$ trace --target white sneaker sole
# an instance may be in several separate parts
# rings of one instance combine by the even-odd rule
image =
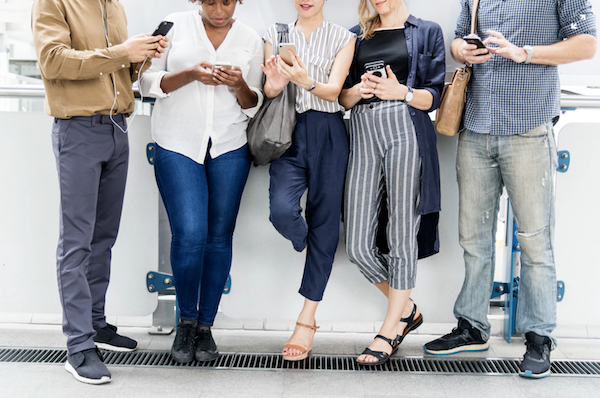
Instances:
[[[96,346],[101,349],[109,351],[122,352],[132,352],[138,349],[136,348],[138,347],[132,349],[124,347],[120,347],[111,345],[105,343],[101,343],[95,342]]]
[[[83,383],[96,385],[109,383],[111,381],[111,377],[107,376],[105,376],[100,379],[91,379],[80,376],[70,363],[67,361],[65,365],[65,369],[75,377],[75,379]]]
[[[481,351],[485,351],[489,349],[489,342],[482,344],[474,344],[457,347],[453,349],[440,351],[431,351],[426,348],[425,349],[426,352],[433,355],[450,355],[461,352],[465,352],[474,351],[474,352]]]

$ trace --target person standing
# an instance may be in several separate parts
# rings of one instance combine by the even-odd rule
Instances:
[[[453,309],[459,325],[452,332],[424,345],[425,351],[430,354],[445,355],[465,351],[481,351],[489,348],[490,325],[487,316],[494,272],[496,219],[502,187],[506,187],[512,205],[521,251],[521,265],[517,329],[521,331],[526,345],[526,352],[520,366],[520,376],[539,378],[550,375],[550,353],[557,341],[551,334],[556,325],[556,277],[553,248],[554,228],[554,177],[557,164],[557,153],[553,125],[560,115],[560,84],[557,65],[593,58],[597,47],[595,18],[589,0],[571,0],[546,2],[487,0],[480,1],[477,35],[484,39],[485,48],[480,49],[462,39],[470,32],[473,0],[462,0],[462,9],[450,50],[456,62],[473,64],[473,75],[469,84],[464,122],[465,127],[460,134],[456,164],[459,188],[459,240],[464,251],[465,281]]]
[[[143,71],[143,62],[149,57],[159,57],[168,43],[161,37],[135,36],[128,39],[125,13],[122,4],[116,0],[36,0],[32,10],[32,27],[34,43],[46,93],[46,112],[55,118],[52,129],[52,140],[60,186],[60,233],[57,251],[57,271],[59,292],[63,311],[63,331],[67,338],[68,355],[65,367],[78,381],[91,384],[103,384],[111,381],[111,374],[103,363],[101,354],[96,346],[116,351],[132,351],[138,346],[134,340],[117,334],[117,328],[106,323],[104,311],[106,291],[109,281],[112,248],[116,240],[122,209],[128,162],[128,143],[126,119],[134,110],[134,97],[131,85]]]
[[[171,264],[181,317],[170,353],[176,362],[183,363],[214,360],[219,354],[211,331],[232,262],[232,242],[235,224],[250,167],[250,155],[247,145],[246,130],[249,118],[255,115],[263,101],[261,64],[264,60],[263,44],[259,35],[240,21],[233,18],[238,0],[190,1],[201,5],[199,10],[169,15],[166,19],[175,23],[168,35],[171,39],[169,48],[141,78],[141,88],[150,96],[157,98],[152,118],[152,135],[157,144],[154,164],[157,183],[168,214],[172,233],[171,250]]]
[[[438,107],[445,76],[445,47],[441,28],[438,24],[416,18],[408,13],[403,0],[361,0],[359,7],[360,25],[352,29],[359,37],[347,84],[340,97],[340,104],[353,111],[350,123],[350,156],[346,184],[345,206],[346,248],[349,259],[358,266],[364,276],[388,298],[388,308],[386,318],[375,340],[356,361],[370,367],[386,362],[407,334],[424,321],[417,307],[409,298],[416,281],[417,259],[437,252],[437,222],[440,209],[440,183],[435,131],[428,113]],[[383,256],[375,243],[383,191],[387,192],[388,223],[387,228],[388,256]],[[418,245],[419,230],[423,239],[428,241],[430,245]]]
[[[266,75],[265,93],[270,99],[278,96],[287,84],[296,84],[296,125],[291,146],[280,159],[275,160],[270,167],[270,219],[277,231],[292,243],[295,250],[299,252],[306,250],[306,260],[300,293],[305,299],[292,336],[284,346],[283,359],[294,361],[305,359],[311,349],[316,326],[315,315],[319,303],[322,299],[331,271],[339,237],[339,233],[343,188],[348,157],[347,133],[342,118],[343,107],[339,104],[338,99],[352,61],[355,39],[351,32],[324,19],[322,10],[326,0],[292,0],[299,16],[296,21],[288,25],[290,42],[296,45],[297,55],[287,51],[294,65],[287,65],[280,57],[274,58],[273,46],[277,41],[278,34],[276,26],[270,27],[264,37],[266,62],[262,69]],[[307,189],[306,220],[301,214],[300,198]]]

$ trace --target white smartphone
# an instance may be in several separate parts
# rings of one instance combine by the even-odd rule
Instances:
[[[291,43],[279,43],[278,47],[279,53],[279,54],[285,63],[291,66],[293,65],[292,59],[291,58],[287,50],[291,50],[294,55],[297,55],[297,52],[295,44]]]
[[[213,71],[217,69],[232,69],[232,65],[230,62],[226,62],[224,61],[222,62],[218,62],[213,65]]]

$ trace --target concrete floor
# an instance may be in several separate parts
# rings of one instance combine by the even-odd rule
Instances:
[[[531,380],[513,376],[429,375],[365,372],[339,372],[287,370],[283,371],[180,369],[157,368],[110,367],[114,381],[104,386],[90,386],[75,381],[62,365],[37,365],[1,363],[0,368],[0,397],[15,398],[28,397],[81,397],[124,398],[168,396],[185,398],[230,397],[303,397],[503,397],[600,397],[600,377],[573,377],[555,376],[540,380]],[[264,353],[278,352],[289,336],[289,332],[228,330],[215,330],[214,335],[221,352]],[[0,347],[64,347],[66,341],[57,325],[0,324]],[[373,333],[329,333],[317,333],[313,351],[322,354],[359,354],[373,339]],[[557,349],[552,354],[552,359],[600,359],[600,339],[583,339],[561,338]],[[482,353],[458,354],[464,357],[521,358],[525,348],[517,337],[511,345],[498,337],[491,337],[491,349]],[[145,328],[123,328],[119,331],[138,340],[141,350],[169,350],[173,336],[150,336]],[[423,356],[422,345],[437,336],[411,333],[402,343],[398,356]]]

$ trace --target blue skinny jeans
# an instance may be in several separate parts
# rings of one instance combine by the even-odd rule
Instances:
[[[200,164],[181,154],[167,150],[157,145],[155,159],[155,176],[169,218],[172,235],[171,248],[171,264],[181,318],[198,319],[200,324],[213,325],[223,290],[232,264],[232,238],[243,191],[250,168],[250,155],[246,146],[224,154],[213,159],[207,154],[204,164]]]

